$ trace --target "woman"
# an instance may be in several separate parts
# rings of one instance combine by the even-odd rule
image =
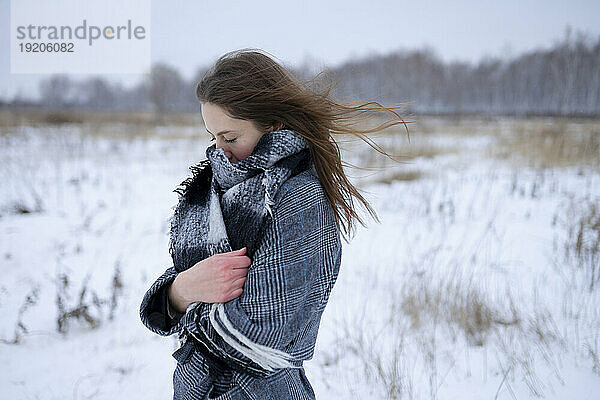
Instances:
[[[349,233],[355,219],[364,225],[354,209],[353,197],[357,198],[377,220],[374,211],[345,176],[338,147],[332,137],[333,133],[350,133],[366,140],[364,134],[404,122],[395,112],[376,103],[341,105],[329,99],[330,88],[321,95],[298,81],[287,70],[259,51],[243,50],[224,54],[195,87],[207,132],[216,142],[206,149],[207,160],[191,168],[193,173],[177,190],[179,201],[171,221],[170,248],[173,264],[154,283],[144,296],[140,310],[142,322],[152,331],[161,335],[179,334],[181,346],[173,355],[177,362],[173,377],[174,399],[315,399],[315,394],[304,373],[303,362],[312,358],[321,317],[338,274],[342,251],[340,232]],[[370,130],[359,130],[346,123],[367,112],[390,111],[399,118]]]

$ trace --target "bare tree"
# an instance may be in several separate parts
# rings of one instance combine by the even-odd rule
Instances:
[[[48,108],[60,109],[65,107],[70,102],[71,98],[72,83],[68,75],[61,74],[59,75],[53,75],[48,79],[42,80],[39,86],[40,92],[40,102]]]
[[[183,99],[184,94],[192,89],[186,84],[177,70],[163,63],[158,63],[152,67],[148,82],[148,93],[155,112],[158,118],[162,119],[165,113],[177,110],[186,102]]]
[[[115,97],[114,90],[109,83],[104,78],[98,77],[94,77],[84,81],[78,85],[79,98],[82,105],[85,108],[93,110],[111,110],[115,109],[114,104]]]

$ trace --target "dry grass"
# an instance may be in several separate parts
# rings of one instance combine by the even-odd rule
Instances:
[[[600,168],[600,123],[599,119],[553,118],[534,117],[528,118],[486,117],[428,117],[424,116],[409,125],[410,133],[410,142],[403,126],[396,126],[370,136],[387,152],[397,158],[398,163],[372,150],[369,146],[361,142],[342,145],[343,157],[362,167],[377,171],[378,176],[371,181],[390,183],[396,180],[411,180],[419,178],[410,172],[402,170],[402,163],[411,163],[417,159],[433,159],[447,155],[457,155],[459,159],[468,160],[491,157],[504,161],[517,168],[524,166],[540,169],[571,166]],[[471,145],[471,140],[490,138],[490,143],[480,147]],[[388,173],[388,169],[394,169],[394,173]],[[383,120],[376,120],[380,124]],[[374,123],[368,126],[378,125]]]
[[[34,286],[31,290],[26,296],[22,304],[19,308],[17,315],[17,320],[14,332],[13,339],[8,339],[0,338],[0,343],[9,344],[17,344],[21,343],[23,336],[29,333],[28,327],[24,324],[23,319],[24,314],[26,313],[28,309],[34,306],[38,303],[40,290],[39,286]]]
[[[155,138],[167,141],[178,139],[203,139],[208,137],[203,128],[203,121],[200,113],[171,113],[160,116],[153,113],[143,112],[132,113],[128,112],[116,113],[101,112],[37,111],[0,111],[0,138],[8,140],[12,137],[19,137],[24,132],[31,129],[40,131],[50,138],[58,136],[78,136],[82,138],[99,139],[112,139],[126,142],[131,140]]]
[[[80,288],[75,301],[71,298],[71,289],[74,285],[68,273],[62,272],[57,273],[55,281],[56,287],[56,295],[55,299],[57,311],[56,322],[56,328],[57,332],[63,335],[67,334],[73,321],[79,322],[91,330],[99,328],[105,320],[105,314],[108,314],[107,319],[112,321],[118,307],[118,303],[124,288],[120,270],[120,260],[117,260],[114,266],[114,271],[111,283],[111,292],[106,298],[100,297],[94,289],[90,288],[89,282],[92,275],[87,274],[82,281]]]
[[[380,183],[389,184],[395,181],[414,181],[418,180],[422,178],[424,174],[422,171],[414,170],[416,171],[393,171],[390,173],[383,175],[379,175],[373,182]]]
[[[600,167],[600,123],[595,120],[553,119],[551,120],[516,120],[509,123],[497,137],[495,142],[488,149],[490,155],[507,160],[517,166],[522,165],[535,168],[543,168],[585,166],[596,168]]]
[[[387,399],[410,399],[423,396],[426,389],[429,399],[438,399],[438,393],[461,353],[467,352],[470,347],[485,348],[487,353],[495,354],[495,361],[491,361],[487,368],[497,371],[505,376],[498,390],[508,389],[515,381],[524,380],[532,396],[543,397],[549,388],[547,376],[541,376],[536,368],[540,359],[547,364],[558,380],[562,382],[559,370],[562,354],[556,350],[565,347],[565,340],[559,331],[551,314],[540,303],[534,306],[535,311],[531,316],[517,306],[518,302],[509,290],[503,295],[504,303],[489,297],[471,281],[458,278],[458,274],[450,274],[443,279],[416,274],[409,277],[404,276],[396,292],[392,293],[390,303],[379,304],[379,309],[385,314],[377,325],[366,314],[355,313],[353,318],[339,321],[336,344],[324,352],[331,365],[347,366],[344,358],[350,355],[363,366],[354,372],[368,385],[377,389]],[[592,354],[597,354],[597,348],[590,348]],[[442,338],[453,338],[450,343]],[[418,383],[421,375],[425,380]]]
[[[576,345],[583,350],[584,355],[590,363],[593,372],[600,375],[600,310],[598,306],[600,298],[600,197],[592,196],[580,198],[572,197],[555,213],[554,222],[562,229],[561,236],[555,236],[552,264],[554,270],[562,279],[565,289],[562,301],[562,316],[571,323],[569,327],[570,336],[574,337]]]
[[[482,116],[422,116],[412,127],[411,132],[415,137],[420,136],[430,136],[441,135],[455,137],[496,135],[499,131],[504,117]]]
[[[388,399],[414,399],[414,385],[410,362],[410,355],[406,347],[408,336],[405,328],[398,324],[399,320],[395,318],[389,319],[389,325],[385,325],[375,332],[369,320],[366,306],[361,310],[354,310],[354,318],[341,319],[338,324],[336,332],[337,338],[334,345],[322,351],[321,357],[324,361],[321,366],[325,376],[327,373],[326,369],[332,367],[342,368],[347,372],[352,371],[360,379],[355,383],[362,384],[364,380],[369,383],[371,388],[380,393]],[[339,382],[329,382],[325,380],[325,386],[339,385]],[[382,351],[380,340],[386,340],[386,348]],[[386,331],[393,332],[393,335],[385,335]],[[356,362],[351,366],[346,361]],[[351,354],[352,360],[345,359]]]
[[[3,126],[59,124],[70,123],[117,123],[151,125],[149,126],[160,124],[165,125],[192,125],[201,120],[200,112],[188,113],[190,112],[174,112],[159,114],[152,112],[144,112],[140,111],[132,112],[114,112],[71,110],[64,110],[56,111],[41,109],[37,110],[4,110],[0,111],[0,120]]]
[[[411,329],[420,329],[433,320],[439,321],[443,319],[453,332],[453,338],[459,332],[470,346],[482,346],[486,344],[487,340],[493,329],[519,324],[521,320],[519,313],[510,294],[507,298],[510,302],[509,306],[505,309],[487,299],[480,289],[468,282],[461,282],[453,278],[433,285],[431,280],[420,280],[403,287],[400,302],[403,313],[411,319]]]
[[[485,155],[508,161],[517,167],[526,166],[537,168],[544,168],[578,166],[590,166],[596,168],[600,167],[600,121],[596,119],[547,117],[517,118],[483,117],[453,118],[449,117],[445,118],[434,117],[430,119],[425,118],[415,125],[415,137],[422,133],[424,137],[438,135],[454,136],[463,138],[488,136],[493,139],[485,151]]]
[[[600,375],[600,337],[596,336],[590,343],[584,343],[584,347],[588,353],[588,355],[592,362],[592,369],[595,374]]]
[[[600,283],[600,197],[587,197],[585,198],[571,198],[565,206],[561,215],[556,214],[555,219],[567,234],[562,243],[562,262],[554,262],[555,269],[574,290],[588,290],[590,293],[599,289]],[[583,282],[576,281],[577,273],[582,273],[585,278]]]

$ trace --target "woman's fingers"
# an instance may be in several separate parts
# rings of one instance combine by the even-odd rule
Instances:
[[[218,253],[197,263],[191,268],[185,271],[185,280],[181,283],[182,291],[190,301],[219,302],[229,301],[226,299],[232,299],[241,295],[251,261],[245,254],[247,249],[245,247],[241,249],[225,253]]]
[[[220,255],[237,255],[244,254],[246,251],[246,247],[243,247],[243,248],[235,250],[233,250],[229,252],[221,253],[217,253]]]
[[[221,269],[220,276],[222,281],[231,281],[240,277],[247,275],[248,271],[248,267],[236,267],[232,265],[224,265]]]
[[[250,258],[244,255],[240,255],[240,256],[229,257],[236,261],[236,267],[248,267],[251,263],[251,262]]]
[[[239,296],[243,293],[243,291],[240,287],[240,289],[236,289],[230,293],[230,295],[228,297],[228,301],[233,299]]]
[[[244,267],[246,268],[236,268],[232,269],[231,276],[232,279],[235,280],[241,278],[239,277],[244,277],[247,275],[248,271],[248,267]]]
[[[241,276],[240,278],[234,279],[232,283],[235,288],[238,288],[243,287],[247,278],[246,276]]]
[[[219,302],[226,302],[235,298],[239,296],[243,293],[243,285],[246,279],[247,278],[243,277],[239,279],[238,279],[233,282],[232,283],[229,290],[224,294],[223,299],[223,300]]]

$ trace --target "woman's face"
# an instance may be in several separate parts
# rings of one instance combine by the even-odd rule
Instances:
[[[212,137],[211,141],[216,139],[216,148],[222,148],[231,163],[235,163],[249,156],[264,133],[258,130],[251,121],[233,118],[226,114],[225,110],[221,106],[207,102],[201,103],[202,116],[204,121],[206,130]]]

